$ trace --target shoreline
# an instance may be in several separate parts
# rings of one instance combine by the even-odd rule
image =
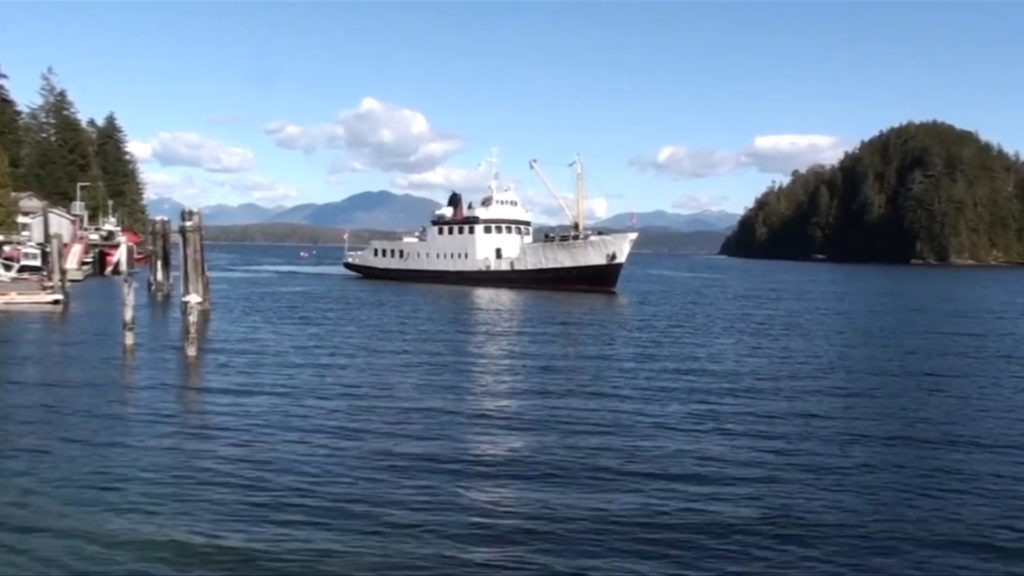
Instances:
[[[1024,267],[1024,262],[1014,261],[977,261],[966,259],[955,259],[948,261],[939,261],[919,259],[915,259],[905,262],[834,260],[822,255],[815,255],[808,258],[784,258],[731,255],[719,252],[718,255],[729,258],[764,261],[778,261],[816,263],[845,265],[905,266],[947,268],[1019,268]]]

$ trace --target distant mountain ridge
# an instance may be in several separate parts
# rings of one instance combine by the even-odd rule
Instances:
[[[421,227],[434,211],[441,207],[440,203],[430,199],[410,194],[397,194],[383,190],[361,192],[338,201],[320,204],[309,203],[292,206],[265,207],[252,203],[246,203],[235,206],[224,204],[201,206],[203,223],[210,225],[235,225],[273,223],[303,224],[321,227],[340,228],[389,229],[412,229]],[[155,198],[146,203],[150,218],[165,217],[177,225],[184,204],[171,198]]]
[[[399,194],[384,190],[361,192],[338,201],[319,204],[307,203],[289,207],[266,207],[251,202],[238,205],[217,204],[201,207],[204,225],[300,224],[325,228],[341,228],[383,230],[412,230],[424,225],[434,211],[443,205],[428,198],[405,193]],[[739,215],[723,211],[705,211],[687,214],[656,210],[657,211],[635,213],[637,228],[662,228],[686,232],[697,231],[720,231],[733,227],[739,219]],[[158,198],[148,201],[147,206],[150,217],[168,217],[176,226],[185,205],[171,198]],[[615,215],[590,225],[594,228],[619,229],[632,228],[632,212]],[[538,221],[537,226],[550,224]]]
[[[735,225],[738,221],[740,214],[719,210],[706,210],[694,213],[685,214],[660,210],[635,213],[635,226],[640,227],[658,227],[684,231],[709,231],[724,230]],[[632,227],[633,212],[617,214],[593,224],[592,226],[621,229]]]

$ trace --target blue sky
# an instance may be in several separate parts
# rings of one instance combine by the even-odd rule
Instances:
[[[586,164],[591,208],[596,213],[717,208],[741,211],[774,179],[809,162],[833,160],[847,147],[903,120],[939,118],[972,130],[1011,149],[1024,148],[1020,58],[1024,51],[1024,3],[878,2],[418,2],[0,3],[0,65],[9,76],[12,93],[23,103],[34,102],[40,73],[51,64],[85,117],[115,111],[135,144],[153,195],[170,195],[194,205],[255,199],[267,204],[335,200],[366,189],[406,190],[440,199],[453,186],[472,200],[486,178],[474,168],[497,146],[502,176],[515,180],[536,214],[558,218],[559,209],[526,163],[535,157],[556,186],[571,193],[572,173],[566,165],[578,151]]]

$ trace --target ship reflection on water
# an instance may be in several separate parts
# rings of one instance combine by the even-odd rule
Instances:
[[[468,312],[468,347],[471,352],[466,361],[468,380],[467,400],[474,415],[475,430],[470,440],[471,454],[484,457],[500,457],[523,449],[525,442],[508,425],[515,420],[519,402],[516,398],[524,383],[516,361],[521,351],[520,322],[526,298],[521,291],[502,289],[479,288],[470,290]]]

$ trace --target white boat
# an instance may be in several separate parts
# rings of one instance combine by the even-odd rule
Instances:
[[[4,256],[0,258],[0,281],[8,282],[20,278],[35,278],[44,276],[46,272],[43,262],[41,249],[33,246],[24,245],[16,248],[13,252],[5,252]]]
[[[534,239],[532,217],[513,188],[508,186],[499,190],[496,158],[492,158],[492,180],[478,207],[463,207],[461,194],[454,191],[450,194],[447,205],[436,211],[428,224],[415,235],[396,240],[372,240],[361,252],[346,252],[344,264],[346,268],[367,278],[406,281],[486,286],[552,289],[582,291],[615,292],[620,275],[638,235],[634,232],[604,234],[584,231],[583,168],[578,154],[571,166],[576,167],[576,214],[571,212],[541,173],[534,160],[529,165],[538,174],[572,220],[571,232],[564,234],[546,234],[540,239]]]

